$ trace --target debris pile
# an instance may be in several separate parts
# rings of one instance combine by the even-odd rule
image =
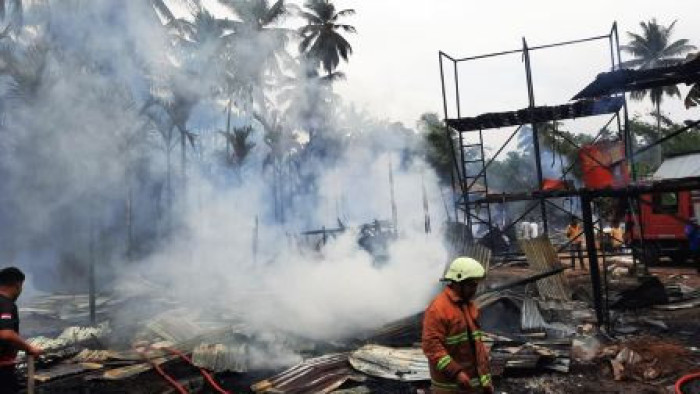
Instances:
[[[427,389],[430,385],[428,362],[420,347],[423,316],[420,312],[350,338],[337,338],[332,343],[304,338],[287,332],[255,329],[238,311],[194,309],[163,297],[156,310],[143,310],[132,326],[115,326],[106,322],[93,327],[79,327],[69,323],[88,317],[86,296],[51,296],[38,299],[21,309],[25,320],[43,323],[33,331],[44,333],[31,339],[31,343],[48,351],[39,361],[35,378],[45,389],[86,387],[110,393],[110,387],[129,387],[130,392],[159,392],[168,388],[162,374],[168,375],[182,386],[199,390],[208,385],[205,371],[209,371],[236,392],[275,393],[316,392],[320,393],[411,392]],[[475,302],[479,305],[485,344],[489,350],[495,383],[517,393],[544,387],[551,392],[561,392],[564,387],[575,386],[584,391],[594,389],[584,381],[604,379],[614,384],[667,386],[684,373],[691,372],[700,366],[700,352],[697,348],[700,291],[680,275],[655,278],[640,282],[630,276],[631,268],[625,259],[614,260],[607,272],[614,276],[609,288],[612,304],[610,331],[600,330],[595,314],[578,281],[586,276],[567,275],[563,270],[556,252],[548,239],[521,240],[520,247],[528,256],[529,267],[491,266],[489,249],[474,246],[469,252],[478,255],[490,269],[487,280],[480,284]],[[108,317],[110,311],[133,310],[127,307],[145,297],[152,300],[165,292],[149,283],[129,298],[98,297],[97,316]],[[683,326],[677,316],[684,316],[692,322]],[[528,379],[516,385],[508,386],[513,379]],[[672,340],[674,336],[683,339],[695,345]]]
[[[620,344],[602,349],[603,358],[609,358],[610,364],[614,379],[618,381],[631,379],[641,381],[651,381],[672,375],[680,371],[687,370],[693,366],[689,361],[690,351],[682,345],[658,338],[650,337],[638,337]]]

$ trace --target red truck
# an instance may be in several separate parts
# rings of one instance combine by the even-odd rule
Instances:
[[[690,191],[657,193],[641,196],[641,205],[638,220],[643,228],[643,232],[635,225],[633,220],[629,221],[628,239],[633,246],[639,246],[643,243],[647,251],[646,258],[649,264],[657,264],[662,257],[668,257],[675,263],[684,263],[689,256],[689,244],[685,232],[686,223],[698,213],[700,213],[700,191]]]
[[[639,226],[635,226],[633,218],[628,218],[629,228],[628,239],[634,246],[638,246],[643,242],[647,250],[647,259],[650,264],[658,263],[661,257],[669,257],[675,263],[684,263],[689,256],[689,244],[685,231],[686,224],[693,218],[697,218],[700,213],[700,190],[689,191],[654,193],[641,196],[640,200],[640,211],[638,219],[643,229],[643,237],[641,236]],[[700,151],[671,157],[665,160],[653,176],[655,180],[700,176]]]

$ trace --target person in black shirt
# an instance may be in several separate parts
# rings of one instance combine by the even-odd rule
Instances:
[[[41,349],[31,346],[19,336],[19,317],[17,307],[15,303],[22,291],[25,276],[19,268],[11,267],[0,270],[0,394],[13,394],[19,392],[18,382],[15,373],[15,360],[18,350],[22,350],[30,355],[37,356],[43,353]]]

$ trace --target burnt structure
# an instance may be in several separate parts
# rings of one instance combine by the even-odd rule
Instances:
[[[631,91],[700,81],[700,58],[675,66],[641,71],[622,69],[620,45],[617,23],[607,34],[582,39],[530,47],[524,38],[520,49],[462,58],[455,58],[441,51],[439,57],[444,115],[449,140],[453,151],[452,187],[455,196],[454,213],[456,220],[465,224],[472,231],[467,231],[465,242],[481,242],[494,249],[494,258],[505,260],[522,259],[521,254],[503,250],[492,242],[493,237],[482,237],[475,229],[486,226],[487,235],[495,231],[506,233],[520,222],[534,210],[539,209],[544,234],[549,236],[548,210],[555,209],[573,216],[578,216],[553,202],[562,197],[578,200],[580,204],[595,305],[599,325],[608,323],[605,269],[601,278],[595,232],[597,227],[602,230],[601,221],[595,219],[592,204],[598,197],[616,197],[627,210],[628,224],[644,235],[643,221],[639,220],[640,204],[646,203],[640,196],[648,193],[700,190],[700,178],[685,178],[670,180],[640,182],[634,169],[635,158],[644,152],[676,136],[698,128],[700,121],[691,122],[651,145],[635,149],[629,123],[626,93]],[[545,189],[540,148],[541,124],[591,116],[608,116],[609,120],[593,140],[598,142],[606,128],[616,126],[617,137],[624,146],[624,160],[631,170],[631,181],[624,186],[599,189],[585,187],[562,190]],[[557,47],[576,45],[590,42],[602,42],[605,50],[609,51],[611,71],[599,74],[595,80],[572,98],[571,102],[556,106],[537,106],[530,59],[531,53]],[[520,110],[483,114],[472,117],[463,117],[461,103],[459,65],[462,63],[521,53],[525,71],[528,107]],[[486,171],[525,125],[531,125],[537,186],[530,191],[519,193],[491,193]],[[522,215],[504,226],[495,225],[492,221],[493,206],[517,201],[532,202]],[[516,127],[494,155],[487,160],[484,147],[484,131],[504,127]],[[648,251],[642,242],[631,249],[635,266]],[[550,132],[577,148],[582,148],[555,127]],[[576,163],[571,163],[558,180],[563,182]],[[454,97],[447,97],[447,83],[454,83]],[[455,81],[448,82],[445,75],[451,66]],[[584,153],[602,167],[611,168],[589,154]],[[452,99],[455,108],[448,112],[448,105]],[[642,265],[640,272],[646,273],[646,267]],[[567,247],[567,242],[559,251]]]

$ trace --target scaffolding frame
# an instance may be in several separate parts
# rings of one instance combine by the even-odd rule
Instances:
[[[547,211],[548,204],[571,215],[577,216],[549,200],[565,197],[579,199],[584,230],[582,235],[586,240],[586,256],[588,260],[598,325],[606,324],[610,330],[607,295],[603,298],[603,292],[607,293],[607,275],[604,271],[604,291],[599,271],[595,232],[596,225],[601,228],[600,219],[594,220],[592,204],[597,197],[616,197],[626,199],[628,212],[640,234],[640,245],[631,248],[635,268],[641,255],[646,254],[643,220],[638,219],[641,214],[642,195],[659,192],[675,192],[689,190],[700,190],[700,178],[689,178],[670,182],[666,181],[649,184],[639,184],[635,166],[635,157],[642,153],[700,125],[700,121],[692,122],[665,137],[635,151],[631,132],[626,90],[609,96],[621,98],[622,103],[592,142],[598,141],[604,131],[615,121],[619,137],[624,146],[624,159],[630,168],[631,184],[623,188],[606,189],[543,190],[543,179],[538,124],[535,120],[536,103],[530,56],[532,51],[606,40],[610,55],[611,72],[622,69],[622,61],[617,21],[607,34],[530,47],[525,38],[521,39],[523,48],[468,57],[455,58],[439,50],[439,62],[446,136],[453,154],[451,175],[455,220],[467,226],[467,238],[463,242],[475,242],[473,230],[475,223],[488,225],[487,235],[495,228],[492,223],[491,204],[502,204],[515,201],[534,201],[525,212],[506,226],[504,232],[521,222],[530,212],[539,206],[545,236],[549,234]],[[451,121],[462,119],[462,113],[458,64],[465,62],[513,54],[522,53],[525,70],[528,103],[529,121],[520,124],[487,162],[484,154],[483,129],[478,129],[479,144],[464,145],[465,133],[477,130],[461,130],[450,126]],[[531,125],[537,181],[537,188],[529,192],[512,194],[506,193],[490,194],[488,188],[487,170],[521,129],[527,124]],[[449,116],[445,72],[446,61],[452,62],[455,88],[456,119]],[[478,160],[467,160],[464,148],[479,148],[481,156]],[[466,165],[472,162],[481,162],[481,169],[476,176],[469,176]],[[506,260],[513,260],[520,256],[500,253],[494,249],[494,256],[499,256]],[[478,211],[480,207],[486,207],[487,216],[485,220],[471,212]],[[563,173],[559,180],[563,180],[575,166],[577,159]],[[557,135],[574,146],[580,148],[575,142],[554,130]],[[586,155],[604,167],[610,167],[599,162],[594,156]],[[561,252],[572,241],[569,241],[557,251]],[[483,177],[483,186],[477,183]],[[554,118],[548,120],[555,121],[560,119]],[[605,253],[603,261],[605,271]],[[647,266],[643,266],[645,275]]]

